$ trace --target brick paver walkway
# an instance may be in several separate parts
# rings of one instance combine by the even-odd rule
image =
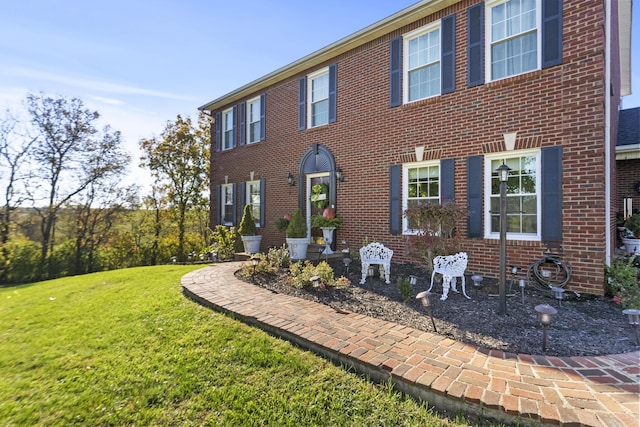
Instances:
[[[462,343],[431,333],[358,314],[338,312],[325,305],[273,292],[238,280],[233,275],[240,263],[220,263],[192,272],[181,278],[185,295],[220,312],[231,313],[237,318],[320,354],[336,362],[346,364],[376,380],[392,380],[397,388],[438,408],[460,411],[511,424],[532,425],[548,424],[578,426],[605,426],[640,427],[640,352],[593,357],[551,357],[490,351]]]

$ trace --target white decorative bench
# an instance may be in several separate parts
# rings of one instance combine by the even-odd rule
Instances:
[[[374,242],[362,247],[359,250],[362,267],[362,276],[360,284],[365,284],[369,266],[373,264],[381,265],[380,272],[381,278],[385,278],[385,283],[390,284],[390,273],[391,261],[393,253],[393,250],[386,248],[382,243]]]
[[[468,257],[466,252],[460,252],[456,254],[448,256],[438,256],[433,259],[433,271],[431,281],[431,285],[428,291],[429,291],[433,288],[435,274],[438,273],[442,275],[443,287],[443,294],[440,299],[444,301],[448,298],[448,294],[450,287],[454,292],[458,293],[456,286],[456,277],[461,277],[462,283],[462,290],[464,295],[467,299],[471,298],[466,294],[465,279],[464,272],[467,266]]]

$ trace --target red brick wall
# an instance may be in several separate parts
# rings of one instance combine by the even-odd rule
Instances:
[[[411,262],[406,255],[404,237],[389,234],[389,165],[402,163],[400,156],[413,152],[415,146],[425,146],[425,158],[455,158],[455,195],[457,203],[466,206],[466,157],[503,150],[503,133],[518,132],[516,148],[562,145],[564,160],[563,201],[565,258],[574,266],[574,277],[569,287],[580,292],[602,293],[603,273],[602,264],[605,258],[605,202],[604,1],[564,1],[564,64],[467,89],[467,8],[477,1],[462,1],[434,15],[344,54],[304,74],[337,62],[337,123],[300,132],[297,127],[297,76],[266,89],[266,141],[212,155],[212,186],[223,183],[226,174],[230,183],[249,180],[250,170],[255,173],[254,179],[266,179],[266,226],[263,231],[263,247],[282,244],[285,238],[273,225],[277,218],[297,208],[297,187],[287,186],[286,173],[293,172],[298,186],[303,182],[297,175],[301,155],[313,144],[321,144],[330,149],[346,178],[337,188],[337,210],[344,224],[337,234],[337,241],[346,240],[352,249],[358,248],[364,239],[381,241],[395,250],[394,262]],[[456,12],[456,90],[452,93],[395,108],[389,108],[389,41],[395,36]],[[498,277],[498,240],[474,239],[464,243],[470,257],[468,271]],[[543,254],[544,247],[541,242],[508,241],[506,263],[527,266]],[[466,224],[461,224],[460,232],[466,236]],[[215,199],[211,218],[215,220]]]

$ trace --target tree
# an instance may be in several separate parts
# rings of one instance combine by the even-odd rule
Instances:
[[[183,119],[179,114],[175,122],[167,122],[166,126],[159,138],[155,137],[141,140],[140,146],[144,154],[141,158],[141,167],[147,167],[166,193],[174,213],[178,229],[178,260],[183,261],[187,258],[184,250],[185,244],[186,213],[190,209],[202,209],[207,203],[205,193],[208,188],[209,156],[210,120],[204,113],[199,114],[197,127],[194,127],[190,118]]]
[[[111,130],[108,125],[100,132],[94,125],[100,116],[98,112],[85,109],[82,100],[75,98],[71,99],[46,97],[43,93],[39,95],[28,94],[26,101],[27,108],[38,135],[29,153],[34,165],[32,179],[38,183],[29,186],[35,209],[41,220],[40,228],[42,240],[41,247],[41,277],[44,273],[48,254],[53,247],[55,223],[59,209],[93,184],[97,185],[108,178],[122,173],[130,162],[130,156],[122,149],[120,132]]]

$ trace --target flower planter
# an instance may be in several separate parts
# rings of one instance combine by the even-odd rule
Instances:
[[[302,238],[286,238],[286,242],[288,247],[288,251],[291,259],[294,260],[301,260],[306,259],[307,250],[309,243],[309,239],[306,237]]]
[[[323,237],[325,244],[325,250],[321,253],[326,255],[330,254],[334,254],[334,252],[331,248],[331,245],[333,241],[333,233],[335,229],[335,227],[322,227]]]
[[[640,239],[636,238],[623,238],[622,241],[625,247],[625,248],[627,255],[634,255],[632,254],[640,255]]]
[[[253,236],[241,236],[242,241],[244,246],[245,253],[250,254],[260,253],[260,245],[262,237],[261,235],[255,235]]]

